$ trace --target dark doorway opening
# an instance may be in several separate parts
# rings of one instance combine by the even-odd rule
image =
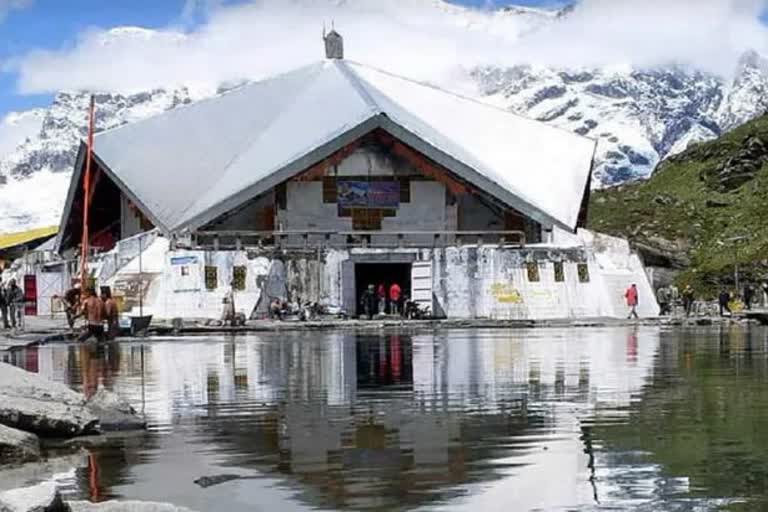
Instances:
[[[369,285],[373,285],[375,290],[378,290],[380,284],[384,285],[387,292],[387,300],[389,297],[389,289],[392,284],[396,283],[401,287],[402,297],[410,297],[411,279],[411,263],[355,263],[356,314],[360,316],[363,312],[360,302],[362,295]],[[387,311],[389,311],[389,301],[387,301]]]

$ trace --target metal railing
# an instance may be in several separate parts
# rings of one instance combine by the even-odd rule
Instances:
[[[339,231],[317,230],[295,230],[290,231],[198,231],[191,234],[191,242],[193,246],[217,249],[240,249],[252,247],[287,249],[310,249],[319,247],[340,248],[430,248],[469,245],[493,245],[503,247],[523,247],[526,243],[525,233],[519,230],[497,231],[461,231],[457,230],[437,231]]]

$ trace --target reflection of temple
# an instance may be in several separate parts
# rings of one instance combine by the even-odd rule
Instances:
[[[80,386],[86,379],[67,368],[96,368],[96,381],[117,389],[146,413],[155,430],[183,432],[187,466],[211,464],[210,458],[227,473],[247,471],[284,478],[291,482],[306,504],[323,507],[384,508],[415,506],[449,498],[471,483],[490,483],[513,471],[521,482],[534,466],[547,467],[541,446],[557,441],[564,426],[575,431],[569,463],[586,472],[589,462],[579,439],[578,418],[598,414],[600,406],[625,406],[648,378],[658,346],[657,331],[627,331],[627,344],[616,338],[616,330],[566,331],[448,332],[438,334],[367,336],[341,333],[269,335],[262,338],[228,339],[118,346],[119,355],[101,354],[102,364],[93,363],[94,356],[75,347],[40,347],[37,358],[40,373]],[[155,437],[159,454],[170,449],[174,436]],[[142,470],[152,476],[151,465]]]

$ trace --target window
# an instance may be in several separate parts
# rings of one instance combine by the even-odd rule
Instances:
[[[565,281],[564,270],[564,266],[562,262],[554,262],[554,276],[555,282],[563,282]]]
[[[577,270],[578,274],[579,282],[584,283],[588,283],[590,280],[588,264],[584,263],[577,264]]]
[[[322,189],[323,203],[330,204],[336,204],[338,196],[336,177],[332,176],[324,176],[322,182]]]
[[[531,282],[540,282],[539,267],[537,262],[527,262],[526,265],[528,281]]]
[[[217,266],[205,266],[205,285],[207,290],[216,290],[218,283],[217,270]]]
[[[353,230],[358,231],[370,231],[381,230],[381,223],[383,215],[381,209],[372,209],[356,208],[352,210],[352,216]]]
[[[411,192],[410,185],[410,178],[404,177],[399,179],[400,187],[400,203],[410,203]]]
[[[233,271],[233,279],[232,286],[233,290],[240,291],[245,290],[246,286],[246,282],[247,268],[244,266],[234,266]]]
[[[287,203],[287,185],[283,182],[275,187],[275,204],[279,210],[285,210]]]

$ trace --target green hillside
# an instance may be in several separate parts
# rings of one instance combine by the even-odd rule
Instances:
[[[654,264],[669,266],[682,270],[677,280],[680,284],[691,282],[703,290],[713,290],[720,284],[732,284],[735,262],[750,280],[763,279],[768,271],[768,140],[768,115],[764,115],[711,142],[696,145],[661,164],[649,180],[594,192],[591,197],[589,227],[597,231],[627,237]]]

